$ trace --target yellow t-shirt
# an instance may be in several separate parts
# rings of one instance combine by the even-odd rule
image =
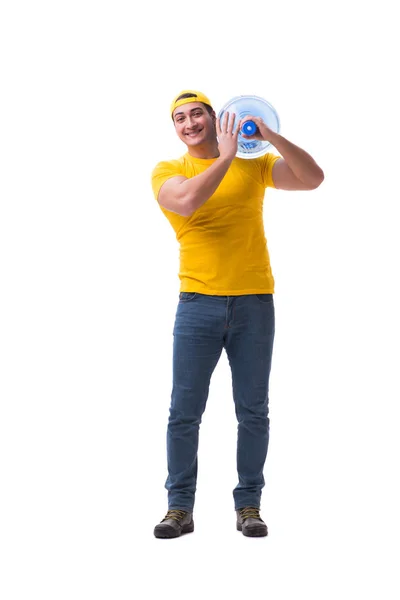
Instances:
[[[242,295],[260,293],[274,293],[274,282],[264,230],[263,215],[263,203],[266,187],[274,187],[272,176],[272,165],[281,157],[268,152],[262,157],[251,159],[242,159],[235,157],[222,181],[213,195],[189,217],[184,217],[159,206],[175,231],[177,240],[180,245],[180,263],[179,276],[181,283],[180,292],[195,292],[211,295]],[[156,200],[162,184],[169,178],[180,175],[191,178],[205,171],[216,159],[197,159],[187,153],[179,159],[158,163],[152,174],[152,187]]]

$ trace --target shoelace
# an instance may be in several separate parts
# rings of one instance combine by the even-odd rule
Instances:
[[[173,519],[177,521],[183,519],[186,513],[187,512],[179,510],[176,509],[168,510],[168,511],[166,515],[163,520],[164,521],[168,519]]]
[[[261,519],[260,514],[260,509],[252,507],[245,507],[247,508],[240,509],[239,512],[242,519],[244,520],[248,518],[252,518]]]

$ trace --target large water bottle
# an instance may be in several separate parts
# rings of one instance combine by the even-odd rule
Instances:
[[[219,119],[226,111],[236,114],[235,127],[238,121],[250,115],[261,117],[267,126],[278,134],[280,130],[280,122],[278,114],[272,105],[264,99],[260,97],[252,95],[241,95],[233,98],[225,104],[218,114]],[[255,123],[249,119],[243,123],[238,138],[238,150],[236,156],[240,158],[250,159],[259,157],[267,153],[271,145],[270,142],[244,138],[241,134],[252,135],[255,133],[257,128]]]

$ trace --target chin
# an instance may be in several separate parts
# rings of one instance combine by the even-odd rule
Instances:
[[[204,140],[186,140],[185,142],[187,146],[194,147],[198,145],[202,145],[204,142]]]

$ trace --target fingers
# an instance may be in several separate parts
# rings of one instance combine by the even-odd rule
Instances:
[[[236,115],[235,113],[229,113],[227,110],[222,116],[222,124],[221,122],[221,118],[218,118],[216,126],[218,135],[224,133],[234,135],[238,133],[239,128],[237,127],[233,132]]]
[[[238,138],[239,133],[241,129],[241,122],[238,118],[236,128],[234,132],[233,131],[233,136],[236,138]]]
[[[221,133],[227,133],[228,123],[229,116],[229,112],[227,111],[223,114],[222,119],[222,125],[220,121],[220,129]]]
[[[250,120],[256,123],[256,125],[259,125],[263,123],[263,121],[261,117],[251,115],[247,115],[241,119],[240,120],[240,127],[242,127],[242,126],[245,122]]]
[[[218,117],[216,122],[216,126],[217,134],[220,135],[226,132],[226,124],[229,113],[226,112],[222,114],[224,115]]]
[[[230,117],[229,125],[228,130],[228,134],[229,132],[232,136],[234,132],[233,131],[235,121],[235,117],[236,117],[235,113],[232,113]]]

